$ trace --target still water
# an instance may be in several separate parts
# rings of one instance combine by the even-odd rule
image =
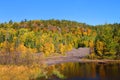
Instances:
[[[61,63],[63,64],[59,64],[53,65],[49,67],[51,69],[49,70],[55,69],[59,71],[60,73],[60,74],[64,75],[65,78],[64,79],[54,78],[50,79],[53,80],[120,80],[120,63],[104,63],[106,64],[102,63]]]

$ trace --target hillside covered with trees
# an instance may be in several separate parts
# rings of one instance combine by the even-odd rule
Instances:
[[[44,54],[44,56],[50,56],[56,54],[63,54],[68,51],[72,50],[74,48],[85,47],[89,47],[92,51],[92,53],[90,57],[106,58],[119,59],[120,53],[120,24],[116,23],[114,24],[110,24],[98,25],[94,26],[88,25],[84,23],[79,23],[74,21],[60,20],[53,20],[55,19],[49,20],[32,20],[27,21],[26,19],[20,22],[14,22],[11,20],[7,23],[1,23],[0,26],[0,56],[2,60],[3,61],[0,61],[1,64],[4,60],[3,56],[11,57],[12,59],[13,55],[15,60],[16,58],[14,57],[18,57],[20,56],[24,58],[26,55],[31,54]]]

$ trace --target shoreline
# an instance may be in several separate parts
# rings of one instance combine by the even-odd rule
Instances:
[[[113,63],[120,63],[120,60],[116,60],[106,59],[100,59],[102,60],[98,59],[88,59],[77,57],[69,57],[63,56],[59,56],[57,57],[49,57],[44,60],[45,64],[50,65],[61,64],[62,63],[73,62],[86,63],[98,63],[102,64]]]

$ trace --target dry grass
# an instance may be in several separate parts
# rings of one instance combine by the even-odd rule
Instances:
[[[42,71],[43,72],[41,68],[40,70],[40,66],[32,66],[28,67],[30,66],[26,66],[20,65],[22,66],[12,65],[0,65],[0,80],[33,80],[42,76],[43,75]]]

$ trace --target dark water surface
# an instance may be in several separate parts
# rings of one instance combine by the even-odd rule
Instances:
[[[57,69],[60,73],[61,74],[62,74],[67,78],[63,79],[52,78],[52,80],[120,80],[120,63],[74,63],[70,62],[72,63],[66,63],[58,64],[50,66],[51,67],[53,67],[50,69]]]

